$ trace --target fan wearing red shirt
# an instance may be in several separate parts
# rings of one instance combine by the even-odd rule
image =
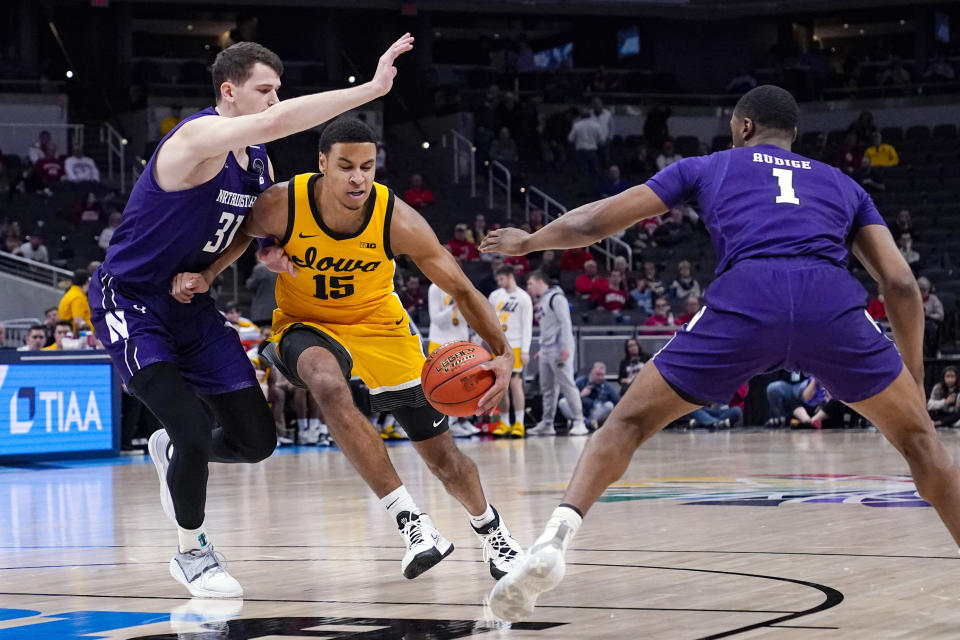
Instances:
[[[34,170],[39,179],[46,188],[61,181],[65,173],[64,165],[57,156],[56,149],[56,145],[51,142],[46,147],[44,157],[37,161],[34,166]]]
[[[623,280],[623,275],[621,271],[614,270],[610,272],[607,280],[608,284],[607,290],[603,292],[599,302],[599,307],[613,312],[618,313],[623,309],[628,299],[628,295]]]
[[[585,269],[585,264],[589,261],[595,260],[590,251],[585,248],[578,248],[576,249],[568,249],[561,254],[560,266],[562,271],[581,271]]]
[[[682,325],[690,322],[693,318],[700,310],[701,306],[700,299],[696,296],[689,296],[686,301],[684,313],[677,318],[677,324]]]
[[[519,276],[526,273],[530,270],[529,262],[525,256],[509,256],[503,259],[505,264],[513,266],[515,275]]]
[[[577,295],[586,298],[592,303],[596,303],[600,301],[603,295],[609,287],[608,281],[603,277],[599,275],[596,262],[591,259],[584,264],[584,273],[579,276],[575,282],[575,288]]]
[[[479,252],[475,244],[469,241],[466,236],[467,228],[466,224],[459,223],[455,226],[453,236],[448,243],[448,247],[455,258],[465,261],[471,261],[479,259]]]
[[[654,313],[644,321],[643,326],[672,326],[676,324],[673,315],[670,310],[670,306],[666,297],[659,297],[655,299],[654,309]],[[654,332],[645,332],[646,335],[672,335],[677,331],[673,330]]]
[[[417,209],[421,209],[435,202],[434,196],[430,190],[423,187],[423,177],[419,174],[413,174],[411,178],[411,187],[404,192],[403,200],[408,204]]]

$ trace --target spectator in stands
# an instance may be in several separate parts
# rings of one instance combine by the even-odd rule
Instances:
[[[518,37],[515,66],[517,72],[522,74],[535,72],[536,68],[534,58],[534,53],[527,40],[526,34],[521,32]]]
[[[899,238],[904,233],[915,233],[914,225],[912,221],[912,217],[909,210],[905,209],[901,209],[897,215],[894,223],[891,227],[891,232],[895,238]]]
[[[682,159],[684,157],[675,151],[673,142],[671,140],[667,140],[663,143],[661,152],[656,159],[656,165],[658,170],[662,170],[666,167]]]
[[[41,236],[36,232],[30,236],[29,240],[21,245],[20,250],[20,255],[29,260],[45,263],[49,263],[49,257],[47,247],[43,244]]]
[[[623,276],[622,271],[612,270],[607,277],[607,288],[602,293],[598,301],[598,306],[603,309],[619,314],[624,308],[630,299]]]
[[[14,350],[14,347],[10,346],[6,344],[5,331],[4,327],[0,322],[0,351],[9,350]]]
[[[768,403],[768,426],[785,426],[795,409],[811,402],[816,394],[817,386],[816,381],[813,377],[805,378],[797,374],[792,374],[792,380],[780,380],[772,382],[767,385],[766,392]]]
[[[575,248],[566,250],[561,254],[560,263],[560,267],[562,271],[583,271],[586,263],[595,259],[592,253],[587,248]]]
[[[726,92],[741,95],[757,86],[757,80],[747,69],[739,68],[735,76],[730,80],[725,89]]]
[[[666,289],[659,274],[659,270],[655,262],[648,261],[643,263],[644,272],[643,276],[649,287],[653,292],[655,296],[662,296],[666,294]]]
[[[686,260],[682,260],[677,264],[678,272],[678,277],[671,284],[669,290],[670,295],[675,299],[687,298],[694,297],[699,298],[702,294],[701,286],[697,280],[692,277],[691,270],[691,266],[690,262]]]
[[[862,166],[863,151],[863,147],[859,145],[857,135],[851,132],[847,134],[842,145],[835,155],[832,164],[847,174],[852,176]]]
[[[875,320],[886,320],[886,313],[883,293],[881,291],[877,297],[869,302],[867,309],[868,314]]]
[[[9,222],[5,219],[0,229],[0,238],[2,238],[2,245],[0,245],[0,249],[15,255],[22,255],[20,248],[24,241],[21,235],[19,224],[16,222]]]
[[[51,144],[51,136],[49,132],[44,130],[39,133],[38,141],[29,147],[26,154],[30,165],[34,165],[46,156],[47,147]]]
[[[160,137],[162,138],[168,134],[174,127],[182,121],[182,107],[178,104],[172,104],[169,108],[169,114],[161,120],[159,127],[160,127]]]
[[[939,328],[944,319],[945,315],[943,304],[937,296],[932,293],[932,286],[928,278],[920,277],[917,281],[923,301],[925,320],[925,331],[924,335],[925,351],[927,355],[934,355],[939,349]]]
[[[57,313],[60,322],[68,322],[75,336],[79,336],[80,331],[91,329],[91,313],[88,300],[88,292],[91,275],[89,271],[82,269],[76,269],[72,277],[71,285],[59,302]]]
[[[64,175],[64,168],[63,164],[57,155],[57,148],[55,144],[51,142],[47,145],[45,155],[38,161],[34,164],[34,172],[44,189],[49,189],[50,187],[60,183]]]
[[[614,135],[614,125],[611,111],[604,107],[603,101],[599,96],[595,96],[591,102],[590,117],[596,121],[600,130],[600,142],[598,147],[598,151],[601,161],[605,163],[609,161],[609,145]]]
[[[483,214],[477,214],[474,220],[473,227],[466,232],[466,239],[476,245],[478,249],[483,240],[488,235],[489,231],[485,217]]]
[[[683,325],[691,321],[701,309],[701,302],[699,296],[694,295],[690,295],[686,300],[683,314],[677,317],[677,325]]]
[[[659,245],[666,247],[671,247],[687,243],[691,239],[692,233],[692,226],[685,217],[687,208],[682,206],[674,207],[662,217],[663,219],[659,225],[653,230],[652,239]]]
[[[887,68],[881,75],[879,79],[879,84],[883,85],[902,86],[907,85],[911,83],[911,74],[904,66],[902,60],[896,59],[893,63],[891,67]]]
[[[671,108],[660,105],[654,105],[648,112],[643,127],[644,135],[648,144],[651,149],[657,149],[662,147],[669,137],[669,131],[667,122],[672,114]]]
[[[99,182],[100,178],[99,171],[93,159],[84,155],[82,146],[75,145],[71,156],[67,158],[64,164],[66,180],[72,182],[82,182],[86,181]]]
[[[271,270],[260,260],[261,256],[258,251],[257,256],[257,262],[245,284],[247,289],[252,292],[251,307],[251,318],[254,323],[260,326],[271,327],[273,310],[277,307],[275,293],[277,274]]]
[[[612,271],[619,271],[622,275],[622,281],[624,284],[625,289],[629,290],[636,279],[636,275],[630,268],[626,257],[622,256],[615,256]]]
[[[453,236],[448,243],[448,248],[456,259],[464,261],[473,261],[479,259],[479,252],[476,245],[467,238],[467,225],[462,223],[455,224]]]
[[[64,339],[75,337],[71,323],[66,320],[59,320],[56,324],[54,330],[54,340],[53,344],[43,347],[43,350],[64,350],[65,348],[63,343]]]
[[[401,302],[410,316],[416,320],[420,311],[427,309],[427,298],[426,293],[421,286],[420,278],[417,275],[411,274],[407,278],[400,296]]]
[[[575,290],[577,295],[595,304],[600,302],[603,296],[609,287],[608,280],[599,274],[597,264],[594,260],[588,260],[584,265],[584,272],[575,280]]]
[[[506,127],[501,127],[497,138],[491,143],[488,155],[491,161],[497,161],[504,165],[514,175],[518,174],[519,166],[519,155],[518,148],[511,134],[510,130]]]
[[[877,130],[874,120],[873,114],[869,111],[863,111],[853,123],[848,128],[845,133],[854,135],[852,147],[866,147],[872,143],[874,134]]]
[[[739,424],[743,416],[743,407],[748,390],[748,386],[745,382],[737,391],[728,404],[715,403],[697,410],[688,415],[690,428],[705,427],[709,429],[721,429],[730,428]]]
[[[542,209],[532,209],[529,213],[527,222],[530,229],[530,233],[536,232],[544,226],[544,215]]]
[[[427,206],[434,204],[435,200],[432,192],[423,186],[423,176],[417,172],[411,175],[411,185],[404,193],[403,200],[416,209],[422,209]]]
[[[29,328],[27,335],[24,340],[25,344],[17,349],[19,351],[39,351],[43,349],[46,341],[46,333],[43,325],[34,325]]]
[[[931,60],[922,77],[925,81],[940,82],[953,82],[956,77],[956,71],[951,63],[943,56],[939,55]]]
[[[505,256],[503,263],[512,266],[516,276],[520,276],[530,271],[530,264],[526,257],[521,255],[522,256]]]
[[[109,246],[111,240],[116,229],[120,224],[122,220],[122,214],[119,212],[114,212],[110,214],[109,219],[108,226],[103,229],[98,236],[98,245],[105,252]]]
[[[618,376],[621,387],[621,391],[625,391],[633,381],[649,357],[645,354],[640,346],[639,341],[635,338],[628,338],[625,342],[624,348],[625,354],[619,365],[619,372]]]
[[[944,426],[955,425],[960,417],[960,406],[958,406],[958,398],[960,398],[960,388],[958,388],[958,369],[953,366],[948,366],[943,370],[941,381],[935,384],[931,392],[927,405],[928,412],[935,426]]]
[[[511,138],[516,140],[519,136],[522,128],[522,114],[515,95],[509,91],[503,93],[497,109],[497,113],[498,119],[502,127],[508,129]]]
[[[911,268],[916,269],[919,264],[921,259],[920,255],[913,247],[912,233],[904,232],[899,236],[899,248],[902,255]]]
[[[864,153],[864,157],[869,161],[871,167],[886,167],[897,166],[899,163],[899,157],[894,147],[888,143],[883,142],[882,135],[879,131],[874,133],[872,145],[867,148]]]
[[[89,192],[84,200],[77,208],[75,215],[76,222],[82,224],[94,224],[101,223],[103,215],[102,205],[97,199],[95,193]]]
[[[620,395],[606,379],[606,365],[599,361],[594,363],[589,374],[576,378],[576,385],[580,391],[580,397],[584,419],[589,423],[589,430],[596,430],[610,414],[620,399]],[[562,398],[559,402],[560,409],[568,419],[574,419],[574,413],[566,398]]]
[[[676,323],[673,315],[670,309],[670,304],[666,297],[655,297],[653,308],[653,314],[647,317],[642,325],[647,327],[656,326],[666,326],[673,327]],[[645,332],[645,335],[671,335],[675,333],[675,329],[671,330],[655,332]]]
[[[48,346],[54,342],[54,331],[56,324],[60,319],[59,315],[58,306],[54,306],[45,310],[44,315],[44,320],[42,326],[45,332],[45,341],[43,346]]]
[[[603,132],[598,121],[590,116],[590,113],[585,111],[579,114],[579,118],[573,125],[566,140],[574,147],[574,158],[577,171],[594,184],[599,180],[601,169],[599,150],[604,142]]]
[[[641,276],[634,281],[634,285],[629,292],[635,307],[641,310],[647,315],[653,314],[653,306],[654,294],[645,278]]]
[[[609,166],[605,176],[600,185],[600,197],[604,198],[616,195],[630,188],[630,183],[621,176],[619,165],[614,164]]]

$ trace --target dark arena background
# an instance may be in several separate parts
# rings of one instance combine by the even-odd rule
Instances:
[[[794,95],[801,111],[792,152],[840,169],[869,194],[915,278],[923,301],[923,393],[937,435],[955,460],[960,454],[960,306],[960,3],[862,0],[232,0],[4,0],[0,28],[0,640],[350,638],[439,640],[477,636],[510,639],[950,639],[960,637],[960,555],[934,509],[917,491],[908,464],[870,421],[836,399],[809,371],[772,371],[745,380],[733,398],[680,417],[637,450],[626,473],[599,498],[568,551],[565,583],[541,597],[533,617],[513,624],[492,614],[486,546],[391,412],[382,410],[359,374],[349,380],[354,402],[385,444],[399,477],[457,551],[426,574],[409,581],[399,571],[405,540],[337,444],[338,426],[324,412],[326,398],[291,385],[266,356],[277,278],[250,248],[214,280],[208,294],[247,352],[275,422],[277,450],[256,464],[210,465],[205,526],[244,591],[243,599],[193,597],[168,574],[178,528],[164,518],[147,440],[164,425],[124,383],[86,309],[109,305],[103,263],[137,181],[150,182],[151,157],[183,119],[215,104],[211,68],[218,53],[237,43],[258,42],[284,61],[278,100],[363,86],[373,79],[380,55],[406,31],[415,37],[413,50],[398,57],[392,91],[348,112],[371,127],[377,139],[375,179],[421,214],[477,290],[486,297],[504,285],[506,265],[536,306],[544,298],[528,275],[537,272],[569,311],[571,347],[564,361],[581,395],[582,419],[566,397],[545,419],[543,362],[559,352],[539,350],[556,331],[539,312],[516,313],[513,297],[492,307],[524,365],[513,400],[498,415],[449,420],[457,447],[477,464],[487,498],[526,549],[561,498],[578,459],[651,357],[699,319],[719,262],[699,205],[694,199],[582,249],[539,251],[520,257],[478,250],[494,229],[538,230],[578,206],[622,193],[684,158],[723,152],[732,146],[730,119],[739,97],[756,86],[777,85]],[[407,255],[397,255],[393,287],[426,354],[467,323]],[[265,145],[276,183],[317,171],[322,124]],[[868,270],[852,255],[846,268],[864,288],[863,311],[892,338],[883,292]],[[229,245],[241,223],[225,211],[214,251]],[[333,276],[316,297],[351,295]],[[113,340],[127,328],[106,319]],[[157,259],[170,249],[156,237]]]

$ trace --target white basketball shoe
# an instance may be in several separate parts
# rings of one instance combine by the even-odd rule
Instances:
[[[160,482],[160,493],[162,509],[172,524],[177,525],[175,511],[166,478],[172,452],[172,447],[169,436],[164,428],[154,432],[150,437],[148,443],[148,452],[157,472]]]
[[[567,434],[571,436],[589,435],[589,431],[586,426],[585,422],[582,418],[578,420],[574,420],[570,429]]]
[[[406,543],[407,550],[402,560],[402,574],[408,579],[413,579],[437,564],[454,550],[453,544],[441,536],[428,515],[421,513],[412,513],[408,511],[403,511],[397,515],[398,528]]]
[[[490,593],[490,606],[494,614],[501,619],[516,622],[529,618],[533,613],[538,596],[555,588],[562,580],[565,574],[565,563],[564,554],[572,536],[572,530],[564,519],[557,517],[551,517],[543,533],[535,542],[528,552],[522,556],[509,573],[498,582]]]
[[[495,516],[493,521],[480,528],[473,527],[475,532],[482,544],[483,561],[488,563],[491,576],[498,581],[512,570],[523,554],[523,550],[521,546],[512,536],[495,508],[491,507]]]
[[[179,552],[171,559],[169,567],[171,576],[186,587],[192,596],[210,598],[242,598],[243,590],[239,582],[226,571],[226,564],[223,556],[215,551],[212,544],[208,544],[201,549]]]

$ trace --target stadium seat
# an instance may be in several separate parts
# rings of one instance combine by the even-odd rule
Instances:
[[[930,139],[930,128],[925,125],[916,125],[908,128],[906,131],[905,139],[909,141],[925,141]]]
[[[933,138],[939,140],[954,140],[957,136],[957,127],[953,124],[941,124],[935,126],[932,131]]]
[[[674,141],[674,145],[677,152],[684,157],[698,156],[701,155],[700,144],[699,139],[694,136],[677,136]]]
[[[714,152],[725,150],[729,148],[732,142],[731,136],[727,135],[719,135],[714,137],[712,141],[711,150]]]
[[[884,127],[881,131],[882,139],[888,142],[893,143],[903,140],[903,129],[900,127]]]

